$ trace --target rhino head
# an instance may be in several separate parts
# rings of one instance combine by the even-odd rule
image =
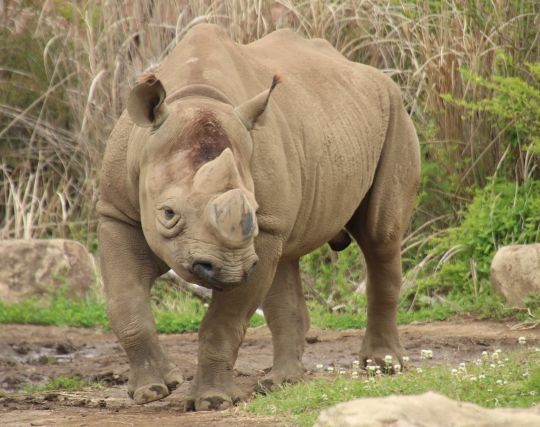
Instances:
[[[252,150],[252,140],[249,132],[266,107],[271,92],[278,81],[276,77],[269,89],[236,108],[212,97],[188,96],[166,98],[165,88],[153,74],[139,81],[131,92],[128,101],[128,113],[136,126],[132,133],[135,148],[128,151],[128,157],[136,157],[132,181],[138,190],[142,229],[149,245],[153,251],[184,279],[217,290],[224,290],[246,281],[258,261],[254,246],[254,240],[258,233],[256,213],[258,207],[254,194],[254,185],[249,167]]]

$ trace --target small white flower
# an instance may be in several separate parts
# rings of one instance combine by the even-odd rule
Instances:
[[[496,349],[495,352],[499,354],[503,352],[502,351],[501,349]]]
[[[451,372],[452,375],[457,375],[458,371],[457,369],[452,369]]]
[[[376,367],[372,365],[371,365],[367,367],[368,371],[372,372],[376,370]]]
[[[494,352],[491,356],[493,360],[495,360],[499,358],[499,354],[498,352]]]
[[[506,380],[504,380],[503,383],[505,385],[509,382]]]
[[[433,354],[432,350],[428,349],[424,349],[426,350],[421,350],[421,359],[431,359],[433,358]]]
[[[521,345],[525,345],[527,341],[526,338],[527,337],[521,336],[518,339],[518,343]]]
[[[499,379],[499,380],[496,381],[497,386],[498,385],[502,385],[503,383],[503,381]]]
[[[402,362],[409,362],[410,358],[407,356],[403,356],[402,360],[404,361]],[[540,351],[540,349],[537,350]]]
[[[527,371],[522,374],[524,378],[525,377],[528,377],[529,375],[529,374]]]
[[[359,360],[355,360],[352,362],[352,366],[355,368],[357,368],[361,365],[360,364]]]
[[[351,375],[352,378],[358,378],[359,375],[357,371],[353,371]]]
[[[477,381],[477,377],[476,376],[472,376],[469,378],[471,382],[473,382]]]
[[[482,380],[486,378],[484,374],[481,374],[477,377],[481,380]]]
[[[419,368],[419,366],[416,370],[417,373],[422,373],[423,372],[422,368]]]
[[[322,400],[328,400],[328,398],[327,394],[322,394],[321,396]]]
[[[487,358],[488,356],[488,352],[486,351],[482,351],[482,357]]]
[[[317,370],[322,370],[323,368],[323,364],[317,364],[316,367]]]
[[[399,372],[401,371],[401,365],[397,364],[393,366],[394,370],[394,372],[398,373]]]
[[[496,365],[492,363],[491,365],[490,363],[490,368],[494,368],[492,369],[496,368]]]
[[[381,375],[382,373],[383,372],[379,369],[377,369],[375,373],[377,375]]]
[[[532,396],[535,396],[536,395],[536,391],[532,390],[528,393]]]
[[[535,347],[535,352],[540,352],[540,348],[539,347]]]
[[[339,374],[339,375],[343,375],[347,372],[343,369],[340,369]]]
[[[327,369],[328,372],[334,372],[334,367],[332,366],[328,366]]]
[[[386,355],[384,359],[384,360],[386,364],[390,364],[392,363],[392,359],[393,359],[391,355]]]
[[[367,359],[366,362],[366,364],[368,364],[372,363],[372,359]]]

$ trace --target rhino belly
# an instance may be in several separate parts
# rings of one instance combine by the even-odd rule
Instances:
[[[372,182],[376,164],[366,165],[364,153],[359,152],[353,147],[349,147],[346,154],[336,152],[333,156],[327,156],[320,161],[318,169],[309,183],[309,190],[304,192],[301,208],[292,233],[285,247],[285,253],[294,256],[303,256],[336,237],[345,226],[358,208],[370,187]]]

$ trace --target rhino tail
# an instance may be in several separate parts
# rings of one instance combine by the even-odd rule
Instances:
[[[352,241],[352,239],[349,234],[345,229],[342,229],[338,234],[331,239],[328,243],[332,250],[336,251],[337,252],[342,251],[348,247]]]

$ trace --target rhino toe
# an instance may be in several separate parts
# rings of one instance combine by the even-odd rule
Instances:
[[[163,384],[149,384],[138,388],[135,390],[132,397],[136,404],[143,404],[162,399],[170,394],[169,389]]]
[[[170,392],[171,392],[177,388],[182,384],[184,383],[184,378],[182,374],[178,368],[174,368],[168,373],[164,376],[164,380],[167,387]]]

